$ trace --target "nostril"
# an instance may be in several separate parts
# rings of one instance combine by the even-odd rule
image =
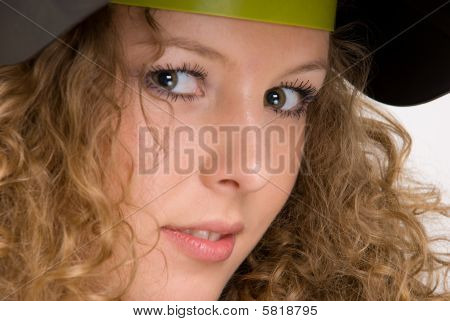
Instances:
[[[219,183],[225,186],[229,186],[232,187],[237,188],[239,187],[239,183],[234,180],[230,179],[223,179],[219,181]]]

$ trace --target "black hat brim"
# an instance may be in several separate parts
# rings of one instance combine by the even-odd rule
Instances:
[[[446,0],[341,0],[338,6],[336,28],[352,22],[357,22],[350,36],[367,47],[371,53],[372,64],[366,94],[375,100],[387,104],[397,106],[410,106],[426,103],[450,92],[450,1]]]

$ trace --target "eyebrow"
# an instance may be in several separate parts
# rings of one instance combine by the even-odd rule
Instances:
[[[178,47],[190,51],[192,51],[204,57],[216,60],[220,60],[225,63],[229,60],[222,54],[214,49],[210,47],[205,46],[198,42],[197,41],[183,38],[173,37],[162,41],[162,45],[168,47]]]
[[[204,45],[194,40],[177,37],[173,37],[165,40],[162,42],[163,46],[170,47],[176,47],[190,51],[192,51],[204,57],[209,58],[215,60],[220,60],[224,63],[228,63],[228,59],[222,54],[218,51],[210,47]],[[292,69],[284,74],[287,75],[303,73],[311,71],[320,70],[328,70],[328,65],[325,59],[317,59],[305,64],[303,64]]]
[[[325,59],[318,59],[305,64],[300,65],[289,71],[285,74],[288,75],[302,73],[313,71],[327,70],[328,69],[328,65]]]

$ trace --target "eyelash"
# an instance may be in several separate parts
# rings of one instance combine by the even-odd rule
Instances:
[[[176,102],[180,97],[185,102],[191,102],[200,97],[194,95],[174,93],[163,89],[153,84],[151,78],[154,73],[164,71],[184,72],[203,81],[207,78],[208,74],[204,68],[197,64],[193,66],[189,63],[184,63],[179,67],[175,67],[169,63],[164,65],[158,65],[151,67],[149,71],[145,75],[145,80],[144,80],[146,87],[155,90],[159,96],[165,96],[173,102]],[[302,81],[297,86],[298,80],[291,82],[281,82],[280,87],[293,90],[299,94],[303,98],[302,102],[302,106],[293,110],[283,110],[275,108],[270,108],[282,117],[289,117],[300,118],[306,113],[308,104],[315,100],[317,89],[310,84],[308,86],[309,80],[306,83]]]

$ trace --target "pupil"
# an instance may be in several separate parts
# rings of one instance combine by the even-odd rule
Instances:
[[[268,92],[266,96],[266,100],[268,104],[273,105],[278,107],[283,105],[285,100],[284,94],[282,91],[276,90],[272,90]]]
[[[177,78],[176,73],[170,72],[165,71],[158,74],[157,77],[158,84],[167,89],[171,89],[175,87],[177,82]]]

